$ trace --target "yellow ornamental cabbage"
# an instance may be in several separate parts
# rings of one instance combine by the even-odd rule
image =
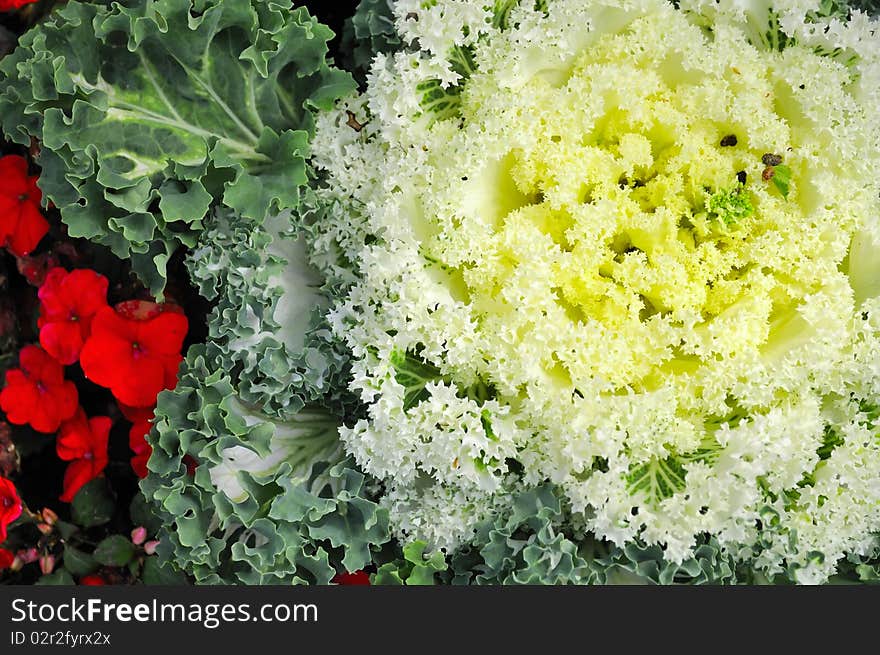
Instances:
[[[450,550],[468,541],[479,520],[508,511],[515,492],[549,481],[560,487],[575,517],[574,529],[619,543],[658,544],[672,562],[685,560],[701,535],[711,535],[729,554],[771,574],[793,569],[801,581],[824,580],[846,554],[869,555],[877,549],[880,529],[880,116],[880,28],[856,11],[849,22],[822,16],[818,2],[790,0],[775,10],[760,2],[682,2],[679,9],[659,0],[495,3],[442,0],[436,3],[394,2],[399,33],[414,47],[374,59],[366,92],[320,117],[314,149],[329,182],[325,194],[347,207],[347,218],[332,235],[359,269],[360,279],[332,317],[356,356],[352,387],[368,405],[368,417],[342,430],[345,448],[367,472],[385,481],[387,505],[399,534]]]

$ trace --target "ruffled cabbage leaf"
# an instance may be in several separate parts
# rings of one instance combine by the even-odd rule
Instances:
[[[376,487],[348,461],[339,441],[338,428],[354,402],[347,393],[348,355],[324,323],[333,290],[310,258],[309,233],[289,211],[258,223],[229,210],[217,210],[206,220],[205,229],[185,261],[192,278],[214,308],[208,318],[208,341],[189,350],[176,389],[159,395],[156,425],[149,438],[153,448],[142,490],[164,521],[161,554],[201,583],[328,583],[340,570],[357,571],[372,562],[373,551],[390,539],[388,513],[376,503]]]
[[[135,272],[157,293],[163,289],[167,258],[180,245],[193,246],[210,205],[217,200],[258,222],[273,213],[297,206],[300,187],[306,182],[305,161],[313,125],[312,111],[330,106],[355,86],[349,74],[331,67],[325,54],[332,32],[309,15],[307,10],[268,0],[133,0],[109,5],[71,2],[22,37],[19,48],[0,63],[0,125],[10,139],[26,145],[35,137],[42,145],[40,184],[47,200],[58,206],[72,236],[85,237],[109,247],[117,256],[131,259]]]

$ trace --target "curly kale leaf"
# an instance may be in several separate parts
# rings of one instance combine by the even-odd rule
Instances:
[[[512,510],[484,523],[479,527],[472,543],[453,554],[450,561],[452,584],[596,584],[619,583],[658,584],[734,584],[738,579],[732,556],[726,553],[715,540],[706,540],[693,548],[691,557],[682,563],[676,564],[665,559],[663,549],[657,546],[646,546],[633,542],[620,547],[571,531],[571,520],[555,487],[547,485],[521,492],[516,498]]]
[[[206,353],[215,368],[229,372],[243,401],[258,407],[266,414],[286,418],[296,414],[308,403],[315,402],[343,411],[355,402],[346,390],[349,371],[348,354],[343,345],[332,337],[325,318],[333,292],[324,282],[321,273],[311,265],[307,230],[297,229],[289,212],[270,217],[261,224],[226,210],[218,210],[207,219],[198,242],[186,259],[187,268],[200,293],[216,304],[208,318],[209,340]]]
[[[372,580],[372,585],[379,585],[398,586],[402,585],[413,586],[423,586],[437,584],[437,574],[447,571],[447,563],[444,554],[440,551],[434,551],[429,554],[425,553],[426,547],[425,541],[414,541],[404,546],[399,556],[379,567]]]
[[[309,407],[283,421],[266,416],[242,400],[226,371],[214,367],[202,346],[193,346],[185,359],[177,389],[160,394],[155,427],[149,437],[153,450],[148,466],[151,474],[140,483],[143,492],[163,521],[159,555],[201,583],[268,584],[329,583],[338,570],[358,571],[372,562],[373,552],[391,539],[388,514],[375,503],[375,493],[365,477],[346,459],[337,439],[338,418],[323,408]]]
[[[11,139],[26,145],[32,136],[42,141],[40,183],[47,199],[58,206],[72,236],[85,237],[109,247],[118,257],[131,258],[134,268],[155,293],[163,288],[167,258],[179,245],[194,246],[210,204],[216,200],[257,221],[298,204],[300,188],[307,182],[305,165],[315,110],[326,108],[355,87],[350,75],[329,66],[326,55],[332,32],[309,15],[305,8],[291,9],[272,0],[133,0],[109,5],[71,2],[22,37],[19,48],[0,62],[0,126]]]
[[[392,52],[400,48],[402,44],[394,24],[394,17],[389,0],[361,0],[357,7],[354,15],[346,21],[342,36],[341,49],[346,67],[363,81],[366,72],[376,54]]]

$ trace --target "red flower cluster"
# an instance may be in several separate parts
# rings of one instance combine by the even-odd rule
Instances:
[[[0,475],[0,543],[3,543],[7,537],[7,527],[20,516],[23,510],[22,502],[13,483]]]
[[[181,348],[188,329],[188,322],[183,313],[156,305],[157,313],[147,312],[145,318],[129,318],[109,307],[100,308],[92,320],[91,333],[80,353],[80,363],[87,378],[100,385],[109,388],[120,403],[137,408],[154,407],[159,392],[176,386],[178,366],[182,360]]]
[[[0,157],[0,246],[7,245],[13,254],[20,256],[26,255],[32,251],[48,231],[49,225],[39,209],[42,195],[36,184],[37,176],[27,176],[27,161],[22,157],[15,155]],[[28,4],[20,0],[0,0],[0,12]]]
[[[38,323],[40,330],[40,342],[45,350],[62,364],[67,365],[75,363],[79,357],[83,345],[90,333],[92,319],[99,309],[107,306],[108,279],[89,269],[79,269],[68,273],[64,268],[53,268],[47,275],[37,294],[41,302],[40,317]]]
[[[8,421],[17,425],[30,424],[33,429],[39,432],[50,433],[55,432],[63,421],[72,417],[76,411],[78,403],[78,393],[74,384],[64,379],[63,367],[39,346],[27,345],[20,351],[19,364],[20,368],[8,370],[6,374],[6,386],[0,393],[0,408],[6,413]]]
[[[87,418],[83,410],[79,409],[73,419],[63,424],[57,438],[56,449],[59,458],[70,462],[65,472],[61,501],[70,502],[81,487],[99,475],[108,463],[108,446],[109,434],[112,423],[110,418],[102,416]]]
[[[188,320],[178,307],[143,301],[126,301],[113,308],[107,304],[108,279],[87,268],[69,272],[56,266],[48,271],[38,293],[41,303],[39,322],[41,348],[33,345],[25,346],[20,353],[20,368],[9,370],[6,375],[6,385],[0,392],[0,406],[10,422],[21,425],[28,423],[37,431],[49,433],[59,431],[55,450],[61,459],[70,462],[65,473],[62,500],[69,502],[82,486],[102,473],[108,462],[108,441],[112,420],[105,416],[88,418],[78,404],[77,390],[73,383],[65,380],[63,366],[79,362],[87,378],[112,391],[125,417],[133,423],[129,433],[132,468],[139,477],[147,476],[146,465],[152,450],[146,440],[159,392],[176,385],[178,367],[182,359],[181,348],[188,329]]]

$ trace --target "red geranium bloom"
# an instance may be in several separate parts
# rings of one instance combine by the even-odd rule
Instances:
[[[86,575],[80,578],[79,583],[80,585],[91,586],[103,586],[107,584],[107,583],[102,576],[95,574],[89,574],[91,575]]]
[[[72,417],[76,411],[78,400],[77,389],[72,382],[64,380],[63,367],[40,347],[29,344],[21,350],[19,360],[20,369],[12,369],[6,372],[6,385],[0,394],[0,406],[11,423],[21,425],[28,423],[37,431],[47,433],[55,432],[63,421]]]
[[[135,422],[129,433],[129,445],[134,454],[131,460],[131,465],[136,475],[140,478],[144,478],[148,475],[147,462],[152,452],[152,448],[146,440],[146,435],[149,433],[152,426],[149,420]]]
[[[112,422],[110,418],[103,416],[87,419],[83,410],[79,409],[73,419],[62,424],[56,444],[56,451],[60,459],[71,462],[66,469],[63,484],[63,492],[59,499],[65,502],[70,502],[81,487],[99,475],[108,464],[108,439]]]
[[[331,582],[341,585],[370,585],[370,579],[369,574],[361,570],[353,573],[343,572],[335,575]]]
[[[13,483],[6,478],[0,476],[0,543],[4,542],[7,537],[7,527],[21,515],[23,508],[22,502]]]
[[[11,567],[14,561],[15,557],[14,553],[4,548],[0,548],[0,570],[7,569]]]
[[[149,407],[155,405],[158,392],[176,386],[178,368],[182,358],[180,351],[188,329],[188,321],[183,314],[173,311],[166,311],[145,320],[135,320],[124,317],[111,307],[99,309],[92,322],[92,331],[80,354],[80,362],[85,375],[95,383],[109,388],[120,403],[134,407]]]
[[[48,231],[49,225],[40,210],[41,192],[36,183],[37,177],[28,177],[27,172],[27,161],[22,157],[15,155],[0,157],[0,245],[7,245],[14,254],[21,256],[26,255],[33,250]],[[0,10],[8,9],[9,0],[0,0]]]
[[[61,363],[66,365],[73,364],[78,358],[84,342],[89,335],[92,318],[99,309],[107,305],[106,298],[108,286],[107,278],[89,269],[75,270],[69,273],[63,267],[50,270],[38,293],[41,302],[40,317],[38,323],[40,330],[40,342],[44,349]]]

